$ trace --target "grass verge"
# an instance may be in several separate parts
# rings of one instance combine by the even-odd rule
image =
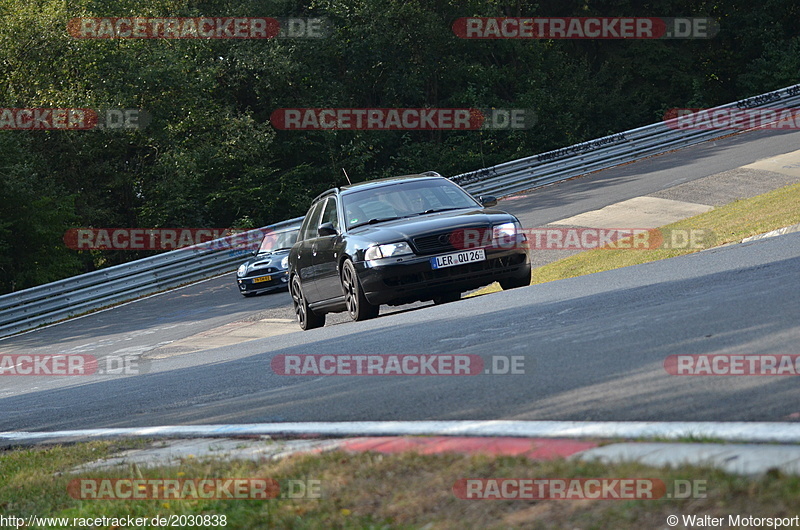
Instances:
[[[172,515],[225,515],[226,529],[297,528],[525,528],[664,528],[668,515],[707,515],[727,518],[729,514],[794,517],[800,490],[800,478],[775,472],[756,478],[729,475],[717,470],[694,467],[662,469],[635,464],[606,464],[560,460],[534,462],[518,457],[359,453],[332,452],[319,455],[298,455],[275,461],[224,461],[187,458],[178,466],[141,469],[135,467],[78,474],[69,472],[73,467],[133,446],[141,447],[142,441],[100,442],[0,451],[0,515],[79,518],[168,517]],[[290,480],[319,481],[321,498],[281,498],[269,500],[78,500],[68,494],[67,486],[74,478],[210,478],[273,478],[283,485]],[[466,500],[456,497],[452,486],[461,478],[636,478],[661,479],[670,498],[631,500]],[[690,481],[694,481],[694,490],[685,487]]]
[[[707,237],[702,248],[658,248],[651,250],[636,250],[603,248],[585,251],[533,270],[532,284],[544,283],[688,254],[713,246],[739,242],[744,238],[798,223],[800,223],[800,184],[795,184],[755,197],[736,201],[699,215],[661,227],[661,232],[666,233],[689,230],[702,230],[713,237]],[[500,291],[500,284],[494,283],[471,294],[475,296]]]

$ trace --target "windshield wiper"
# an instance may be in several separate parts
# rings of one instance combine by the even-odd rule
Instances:
[[[395,216],[393,217],[373,218],[368,221],[362,223],[358,223],[349,227],[352,229],[361,226],[374,224],[389,221],[396,220],[404,217],[399,217]]]
[[[425,211],[418,215],[423,215],[427,214],[440,212],[453,210],[464,209],[461,207],[449,207],[445,208],[438,208],[430,209]]]

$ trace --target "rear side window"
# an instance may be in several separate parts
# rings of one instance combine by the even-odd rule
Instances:
[[[314,204],[309,210],[303,222],[298,240],[305,240],[317,237],[317,229],[319,225],[320,210],[325,202],[326,201],[322,200]]]
[[[337,203],[335,197],[331,196],[325,202],[325,206],[320,220],[320,224],[328,222],[332,223],[334,229],[339,230],[339,222],[337,210]]]

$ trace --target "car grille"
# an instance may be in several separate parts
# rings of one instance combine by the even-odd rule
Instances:
[[[473,240],[478,239],[478,241],[483,240],[486,231],[490,229],[490,227],[470,227],[466,229],[461,228],[426,236],[417,237],[412,240],[417,253],[423,255],[462,250],[467,247],[464,243],[464,230],[471,231],[470,236]]]
[[[267,267],[263,268],[252,269],[248,274],[248,277],[257,276],[279,272],[279,269],[275,267]]]

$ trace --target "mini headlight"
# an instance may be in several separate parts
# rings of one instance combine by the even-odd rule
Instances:
[[[288,262],[289,258],[287,254],[281,261],[280,264],[282,269],[288,269]]]
[[[246,275],[247,271],[247,264],[243,264],[238,267],[237,272],[237,276],[241,277]]]
[[[413,253],[409,245],[405,242],[397,242],[393,243],[380,245],[374,245],[368,248],[365,254],[365,260],[374,260],[384,258],[396,257]]]

